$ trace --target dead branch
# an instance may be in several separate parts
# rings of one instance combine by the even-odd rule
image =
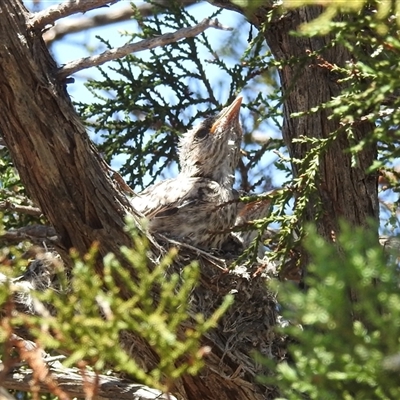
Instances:
[[[1,201],[0,204],[0,210],[3,210],[14,211],[18,213],[26,214],[34,216],[41,216],[42,212],[39,208],[31,206],[24,206],[16,204],[14,204],[7,200],[5,201]]]
[[[129,20],[133,15],[134,11],[131,5],[127,4],[115,10],[107,10],[107,12],[100,13],[90,17],[81,17],[59,22],[53,27],[43,33],[43,38],[48,45],[63,38],[67,35],[84,31],[94,28],[108,25]],[[153,4],[146,3],[136,6],[136,12],[139,12],[142,17],[148,17],[155,14],[156,10]],[[193,0],[181,0],[180,2],[182,6],[190,6],[196,2]],[[157,4],[168,7],[169,1],[165,0],[159,0]]]
[[[68,76],[81,70],[95,66],[98,66],[110,61],[118,59],[129,54],[146,50],[176,42],[182,39],[196,36],[203,32],[208,28],[212,28],[224,30],[230,30],[233,29],[222,25],[215,19],[213,20],[206,18],[198,24],[192,27],[184,28],[172,33],[168,33],[157,37],[140,41],[139,42],[125,45],[119,48],[108,50],[98,55],[87,57],[73,61],[67,64],[58,71],[58,76],[60,79],[64,79]]]
[[[77,368],[67,368],[62,365],[59,360],[67,358],[64,356],[59,356],[53,357],[38,348],[34,342],[23,339],[14,334],[11,338],[13,345],[17,347],[19,352],[22,352],[26,361],[18,364],[6,374],[2,376],[2,385],[4,388],[30,392],[32,389],[32,381],[35,380],[35,384],[39,386],[40,393],[54,393],[54,389],[48,384],[51,382],[56,383],[59,394],[64,394],[64,399],[75,398],[87,398],[87,394],[88,384],[94,386],[93,388],[97,396],[103,398],[139,400],[164,399],[176,400],[175,397],[169,394],[164,394],[160,391],[146,386],[113,376],[101,375],[92,372],[85,369],[81,370]],[[35,372],[30,368],[26,368],[26,364],[32,364],[32,359],[36,364],[40,363],[44,379],[37,379]]]
[[[104,375],[96,375],[91,372],[85,372],[85,377],[84,379],[77,369],[57,368],[51,367],[49,370],[55,381],[57,381],[60,388],[72,398],[85,398],[84,385],[87,380],[93,381],[98,380],[97,395],[105,400],[106,398],[124,400],[124,399],[135,400],[167,399],[176,400],[176,396],[166,395],[159,391],[140,384],[130,382],[126,380],[115,377]],[[5,377],[2,383],[4,388],[22,391],[31,391],[30,383],[33,377],[32,370],[22,368],[11,372]],[[49,390],[45,384],[40,383],[40,393],[49,393]]]
[[[35,244],[41,244],[45,243],[50,244],[57,240],[57,234],[53,227],[49,226],[41,225],[32,225],[24,227],[3,232],[0,236],[0,241],[6,241],[10,243],[18,243],[22,241],[27,240]]]
[[[69,0],[54,6],[51,6],[37,13],[32,14],[28,26],[29,29],[38,30],[45,28],[46,25],[53,25],[56,20],[78,13],[83,13],[98,8],[114,4],[120,0]]]

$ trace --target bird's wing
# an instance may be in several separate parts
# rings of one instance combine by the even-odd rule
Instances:
[[[151,186],[133,198],[131,203],[135,210],[141,213],[149,219],[167,217],[176,213],[182,208],[197,202],[207,201],[203,188],[205,187],[209,188],[218,184],[205,178],[194,178],[179,177],[163,181]]]

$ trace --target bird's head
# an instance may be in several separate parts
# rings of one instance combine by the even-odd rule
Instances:
[[[242,129],[239,120],[239,116],[242,97],[238,97],[231,105],[225,108],[216,116],[207,118],[198,125],[183,135],[180,142],[180,160],[181,174],[186,176],[207,178],[215,181],[223,185],[233,186],[234,178],[234,173],[240,157],[240,146],[242,138]]]

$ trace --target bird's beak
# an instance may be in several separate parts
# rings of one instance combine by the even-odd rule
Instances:
[[[210,130],[210,133],[214,133],[219,126],[223,125],[227,125],[231,124],[234,120],[239,118],[239,113],[243,97],[239,96],[234,101],[231,105],[222,110],[216,121],[215,121]]]

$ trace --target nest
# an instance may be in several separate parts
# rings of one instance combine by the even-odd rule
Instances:
[[[268,287],[268,283],[276,274],[276,267],[265,259],[249,265],[240,265],[230,268],[236,257],[231,254],[215,255],[183,243],[168,239],[160,235],[149,237],[151,251],[149,253],[150,264],[155,264],[172,247],[178,247],[179,251],[178,256],[165,273],[178,273],[194,259],[199,263],[201,271],[200,282],[191,292],[189,301],[193,315],[201,313],[207,319],[219,307],[225,294],[234,294],[235,301],[221,319],[217,328],[207,333],[203,342],[212,348],[212,362],[220,375],[232,379],[241,380],[243,385],[255,381],[258,374],[268,374],[264,367],[255,363],[253,355],[257,353],[272,359],[281,360],[285,354],[285,340],[275,330],[279,322],[278,304],[274,293]],[[39,251],[24,275],[12,281],[21,289],[16,298],[19,309],[29,313],[42,312],[38,309],[29,291],[50,288],[60,290],[54,271],[59,271],[61,260],[56,252]],[[124,346],[135,359],[139,359],[148,368],[152,368],[152,354],[140,337],[129,332],[122,332],[121,337]],[[259,390],[267,394],[274,389],[264,387]],[[49,304],[49,313],[54,312]]]

